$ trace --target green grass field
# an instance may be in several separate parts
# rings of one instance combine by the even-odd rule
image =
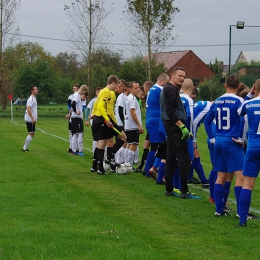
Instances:
[[[1,157],[0,182],[0,217],[1,221],[0,232],[0,259],[112,259],[138,259],[142,260],[175,259],[260,259],[259,236],[260,220],[249,220],[246,228],[237,228],[238,221],[235,217],[235,211],[232,211],[230,217],[214,218],[214,206],[208,202],[209,192],[191,184],[190,189],[203,198],[199,200],[183,200],[177,197],[165,197],[164,192],[164,186],[156,185],[155,181],[140,174],[132,173],[125,175],[112,174],[101,176],[90,172],[91,162],[91,138],[90,129],[86,127],[84,137],[85,157],[73,156],[67,153],[68,141],[67,120],[62,117],[41,117],[37,123],[37,131],[29,148],[30,152],[24,153],[20,151],[27,133],[23,117],[15,115],[13,123],[6,116],[1,119],[1,127],[0,134],[1,140],[0,153]],[[211,167],[208,154],[205,134],[202,126],[198,135],[198,142],[205,171],[208,175]],[[252,212],[260,213],[260,190],[257,182],[252,198]],[[233,189],[229,200],[234,201]],[[236,206],[233,202],[230,207],[235,210]],[[143,134],[141,140],[145,139]]]

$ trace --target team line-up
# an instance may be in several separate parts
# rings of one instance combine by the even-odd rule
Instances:
[[[229,216],[229,209],[226,205],[232,180],[235,175],[234,191],[237,205],[236,216],[239,220],[238,227],[245,227],[248,219],[258,219],[259,217],[249,212],[253,187],[260,168],[260,120],[256,115],[260,115],[260,80],[257,80],[251,89],[242,84],[236,75],[231,75],[226,78],[224,86],[227,92],[212,102],[208,101],[193,102],[198,95],[198,90],[194,87],[191,79],[186,78],[185,68],[175,67],[170,76],[164,73],[159,76],[156,83],[145,81],[141,88],[137,82],[128,82],[113,75],[109,75],[106,88],[96,88],[96,96],[86,105],[86,98],[88,94],[88,86],[73,85],[73,92],[68,99],[68,122],[70,146],[68,152],[74,155],[84,156],[83,149],[83,136],[84,130],[83,115],[85,110],[86,126],[91,126],[93,142],[92,147],[93,155],[91,171],[101,175],[111,172],[122,174],[133,171],[138,172],[155,179],[157,184],[165,184],[165,195],[177,197],[184,199],[202,199],[189,190],[188,183],[202,183],[202,187],[210,190],[210,202],[215,204],[215,217]],[[35,133],[35,125],[38,119],[37,110],[37,100],[38,90],[37,86],[30,86],[31,95],[27,101],[24,119],[26,123],[28,132],[22,151],[29,152],[28,147]],[[197,128],[204,122],[206,132],[208,136],[208,145],[212,166],[212,170],[207,180],[200,161],[200,156],[196,141]],[[139,135],[144,133],[140,108],[142,102],[145,102],[146,110],[146,136],[143,146],[142,160],[136,169],[132,166],[138,158]],[[196,179],[193,175],[194,168],[200,180]]]

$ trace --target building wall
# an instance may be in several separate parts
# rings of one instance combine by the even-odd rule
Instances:
[[[185,69],[186,73],[186,77],[192,79],[192,80],[197,79],[198,81],[198,83],[203,82],[205,78],[209,78],[214,75],[213,71],[200,59],[191,51],[190,51],[182,58],[170,69],[169,69],[167,73],[170,75],[174,67],[182,67]]]

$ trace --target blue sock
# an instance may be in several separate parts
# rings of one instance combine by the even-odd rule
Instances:
[[[146,177],[150,177],[149,169],[152,167],[156,157],[154,156],[156,152],[157,151],[150,151],[148,154],[145,167]]]
[[[165,164],[164,162],[160,162],[158,172],[157,181],[158,183],[162,183],[163,182],[163,178],[165,175]]]
[[[194,158],[194,168],[197,173],[200,180],[201,180],[202,184],[204,184],[208,183],[208,181],[206,177],[202,166],[200,161],[200,157],[198,158]]]
[[[159,167],[161,160],[160,158],[156,157],[154,163],[153,162],[153,167],[155,167],[157,169]]]
[[[224,206],[225,206],[229,195],[230,191],[231,182],[227,181],[226,181],[224,185],[224,191],[225,189],[224,196]]]
[[[224,211],[224,186],[221,184],[215,184],[214,190],[215,196],[215,202],[216,208],[216,212],[221,213]]]
[[[178,166],[175,171],[174,174],[173,180],[173,184],[174,188],[179,189],[180,191],[181,187],[180,182],[179,170],[179,166]]]
[[[234,188],[235,198],[236,196],[237,208],[237,212],[239,215],[239,204],[240,196],[242,188],[242,186],[235,186]]]
[[[192,159],[191,163],[192,162],[190,167],[190,171],[188,176],[188,180],[189,180],[193,177],[194,169],[194,162]]]
[[[251,201],[251,199],[252,191],[247,189],[242,189],[241,194],[240,192],[239,206],[239,210],[238,214],[240,215],[240,219],[239,224],[242,225],[242,223],[246,223],[247,215],[248,214]]]
[[[215,201],[214,188],[214,187],[216,180],[217,175],[217,171],[212,170],[210,173],[209,177],[210,193],[210,198],[214,199],[212,200]]]

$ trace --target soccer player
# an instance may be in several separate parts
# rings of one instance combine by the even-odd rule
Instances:
[[[95,93],[95,97],[89,101],[89,102],[86,108],[85,117],[86,121],[85,123],[88,128],[89,124],[91,127],[93,141],[92,143],[92,147],[93,155],[95,150],[95,149],[97,145],[97,139],[94,137],[96,136],[94,132],[93,131],[92,125],[93,123],[92,115],[94,104],[97,99],[97,97],[99,93],[102,88],[101,87],[97,87]]]
[[[142,169],[143,167],[146,163],[147,158],[149,151],[150,146],[149,135],[148,130],[147,132],[144,143],[143,144],[143,152],[140,164],[136,169],[135,172],[142,173],[144,175],[146,174],[145,170],[143,171]],[[144,91],[145,95],[145,99],[147,99],[147,96],[148,92],[153,85],[154,85],[152,81],[145,81],[143,84]]]
[[[138,95],[139,91],[139,84],[136,82],[131,82],[130,85],[130,93],[127,98],[126,101],[126,109],[125,126],[125,130],[127,137],[127,150],[128,148],[127,156],[126,160],[127,159],[126,163],[131,163],[129,164],[133,165],[135,153],[137,147],[139,143],[139,134],[143,134],[143,131],[140,106],[137,100],[136,96]]]
[[[26,109],[24,117],[24,120],[26,123],[27,128],[28,132],[28,136],[26,137],[24,145],[22,149],[23,152],[29,152],[28,147],[35,133],[35,125],[38,119],[37,108],[37,102],[36,97],[38,94],[38,90],[37,86],[31,86],[30,89],[30,94],[31,94],[27,101],[26,105]]]
[[[72,153],[73,155],[77,155],[84,156],[83,149],[83,134],[84,130],[83,119],[83,105],[85,100],[86,102],[86,98],[88,95],[88,88],[86,85],[82,85],[77,92],[74,93],[73,98],[71,105],[71,117],[70,115],[72,126],[72,130],[71,128],[72,134],[71,142],[72,148]],[[79,151],[78,153],[77,151],[77,147]]]
[[[227,198],[224,193],[229,193],[231,182],[226,182],[228,175],[235,174],[236,178],[234,190],[237,203],[237,212],[239,212],[239,200],[243,182],[243,178],[242,174],[244,157],[242,136],[244,125],[244,118],[239,116],[237,111],[243,102],[242,98],[235,95],[240,85],[240,79],[235,75],[231,75],[226,78],[225,85],[226,93],[214,101],[204,121],[205,129],[212,144],[213,142],[215,146],[214,153],[214,168],[218,173],[214,188],[216,209],[215,214],[216,217],[223,216],[228,214],[224,209]],[[212,123],[215,118],[216,124],[216,135],[212,135]]]
[[[92,172],[97,171],[97,173],[101,175],[106,173],[103,166],[104,156],[105,149],[107,140],[114,136],[118,136],[118,132],[115,132],[113,128],[116,128],[119,132],[121,129],[115,123],[111,122],[111,119],[109,118],[108,111],[110,105],[109,102],[111,102],[111,94],[117,87],[119,83],[118,77],[114,75],[110,75],[108,78],[107,85],[104,89],[101,90],[96,101],[94,105],[95,111],[93,118],[93,127],[98,139],[97,146],[95,150],[92,168],[91,169]],[[111,160],[109,165],[115,165]]]
[[[71,109],[71,105],[73,98],[74,93],[78,91],[80,87],[80,85],[79,84],[75,84],[73,87],[73,94],[72,94],[68,97],[67,104],[68,109],[69,113]],[[69,140],[70,146],[68,150],[68,153],[72,153],[71,145],[72,131],[72,127],[70,117],[69,115],[68,119],[69,117],[68,124],[69,136]]]
[[[123,133],[123,128],[118,125],[115,113],[116,100],[117,100],[116,94],[118,95],[124,92],[125,92],[127,86],[126,85],[126,81],[122,79],[123,80],[120,80],[118,85],[115,91],[111,91],[111,98],[108,104],[107,113],[108,116],[113,125],[120,129],[121,135],[117,135],[116,142],[115,141],[114,136],[107,140],[106,144],[107,148],[107,159],[105,159],[105,163],[110,165],[110,170],[115,173],[116,166],[118,166],[121,164],[116,163],[115,159],[115,155],[120,148],[125,144],[126,140],[126,136],[124,132]]]
[[[247,115],[248,125],[248,141],[247,146],[244,163],[243,172],[244,180],[242,190],[240,194],[239,205],[239,226],[243,227],[246,226],[246,220],[253,218],[260,218],[250,213],[249,214],[249,209],[251,201],[252,191],[254,187],[256,179],[258,175],[260,168],[260,113],[260,79],[257,79],[253,87],[255,94],[255,98],[251,100],[245,101],[242,105],[238,110],[238,114],[241,116]]]
[[[163,121],[167,136],[167,151],[165,175],[165,186],[166,190],[165,195],[168,196],[179,196],[173,190],[173,176],[178,164],[179,164],[180,172],[181,192],[180,197],[184,199],[186,198],[195,199],[200,199],[201,197],[195,195],[189,191],[187,183],[188,174],[190,169],[190,159],[187,144],[187,140],[190,136],[189,130],[185,127],[186,115],[179,93],[186,76],[184,68],[179,67],[175,67],[172,72],[170,82],[166,84],[162,90],[160,95],[160,99],[161,117]]]
[[[148,92],[146,102],[146,126],[148,133],[149,131],[149,136],[151,147],[150,151],[148,154],[145,169],[147,178],[148,177],[150,177],[150,172],[148,171],[152,168],[155,158],[155,154],[160,143],[161,143],[165,140],[165,136],[159,131],[160,117],[161,110],[160,109],[160,94],[162,90],[162,89],[170,79],[168,75],[164,73],[157,78],[157,81],[155,85],[151,87],[149,91]],[[151,176],[153,177],[154,177],[153,171]]]

